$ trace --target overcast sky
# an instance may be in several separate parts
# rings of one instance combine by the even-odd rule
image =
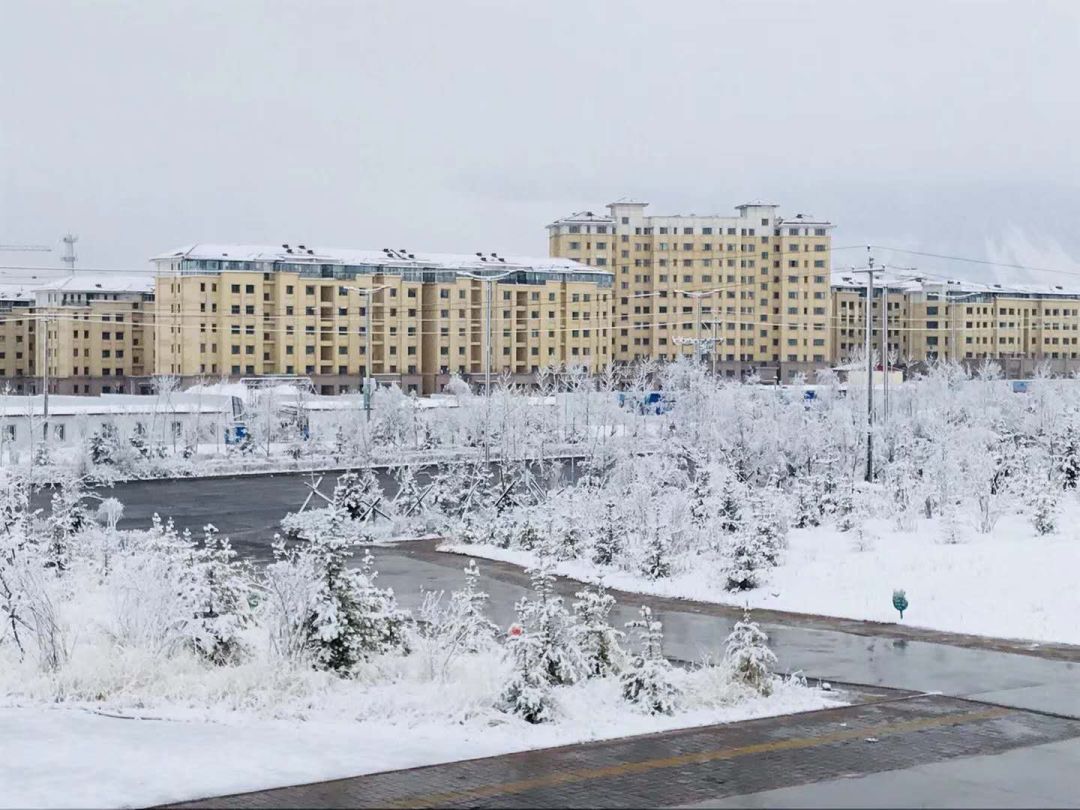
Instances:
[[[652,202],[653,213],[726,213],[743,200],[773,200],[785,214],[811,213],[837,222],[834,245],[873,243],[1080,271],[1080,164],[1075,146],[1080,128],[1080,2],[775,2],[386,0],[53,2],[49,0],[0,0],[0,243],[53,243],[68,229],[80,234],[80,267],[142,269],[150,255],[192,242],[298,242],[328,246],[545,255],[547,222],[628,195]],[[970,277],[1008,278],[1011,271],[956,266]],[[941,263],[881,253],[883,260],[941,268]],[[865,251],[840,251],[834,265],[862,262]],[[0,264],[26,264],[35,254],[2,253]]]

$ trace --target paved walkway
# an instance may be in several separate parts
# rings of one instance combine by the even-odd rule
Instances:
[[[843,708],[495,757],[223,797],[177,806],[251,808],[303,807],[620,807],[684,805],[896,770],[917,768],[933,763],[1080,738],[1080,721],[1072,720],[940,696],[863,693],[868,702]],[[903,805],[903,796],[892,793],[885,802]],[[1054,800],[1065,801],[1070,794],[1060,791]]]

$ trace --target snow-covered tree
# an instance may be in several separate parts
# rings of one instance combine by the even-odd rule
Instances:
[[[594,526],[592,542],[592,561],[598,565],[611,565],[620,557],[626,545],[628,532],[621,510],[617,506],[614,499],[609,498],[605,501],[600,518]]]
[[[670,577],[672,573],[672,556],[670,530],[668,526],[662,523],[658,513],[654,518],[651,526],[645,527],[644,547],[640,564],[640,572],[648,578],[654,580]]]
[[[640,618],[627,623],[627,628],[636,631],[640,646],[621,675],[622,695],[628,702],[650,714],[672,714],[678,706],[680,691],[673,678],[671,664],[663,655],[663,638],[662,623],[654,618],[649,607],[643,605],[640,609]]]
[[[718,498],[719,527],[723,533],[734,534],[739,530],[743,523],[743,515],[745,508],[745,489],[740,483],[733,470],[727,469],[721,477]]]
[[[1045,535],[1054,533],[1057,528],[1061,486],[1054,475],[1031,475],[1030,480],[1028,499],[1033,527],[1038,535]]]
[[[116,463],[120,454],[120,440],[119,433],[114,423],[110,422],[104,422],[96,433],[91,435],[88,442],[89,455],[92,463],[96,465],[111,465]]]
[[[625,662],[625,653],[620,642],[625,634],[610,624],[609,616],[615,605],[615,600],[600,583],[596,588],[586,588],[576,593],[577,601],[572,605],[576,622],[574,627],[577,643],[582,653],[587,677],[602,677],[621,671]]]
[[[725,540],[722,550],[720,571],[724,588],[730,591],[750,590],[759,586],[770,566],[768,550],[763,546],[762,539],[752,526],[744,526],[733,536]]]
[[[382,490],[374,473],[369,468],[358,472],[345,472],[338,478],[333,493],[332,500],[334,507],[345,512],[350,520],[358,520],[362,518],[370,518],[371,509],[383,496]]]
[[[736,623],[725,644],[724,661],[733,679],[737,682],[762,695],[770,695],[773,687],[772,671],[777,661],[776,656],[768,646],[768,637],[751,618],[749,611],[745,611],[741,620]]]
[[[193,649],[211,663],[218,665],[236,663],[246,654],[246,646],[242,639],[242,632],[253,620],[250,598],[254,592],[248,566],[236,559],[237,555],[227,538],[221,536],[215,526],[208,524],[204,528],[203,541],[193,555],[189,573],[187,597],[193,606],[193,615],[188,631]]]
[[[536,633],[520,625],[514,625],[507,645],[513,664],[512,674],[501,695],[501,708],[509,713],[517,715],[529,723],[537,724],[554,720],[554,709],[551,686],[545,672],[543,641]]]
[[[545,555],[536,566],[528,571],[532,586],[532,595],[519,600],[516,606],[519,623],[535,641],[537,645],[535,661],[543,678],[552,685],[565,685],[574,683],[583,677],[585,669],[582,653],[577,642],[574,619],[564,605],[562,597],[557,594],[551,559]]]
[[[48,565],[60,571],[68,566],[72,552],[71,545],[75,536],[89,521],[88,512],[83,502],[88,495],[83,479],[68,472],[61,477],[51,500],[51,512],[47,522],[49,538],[47,555]]]
[[[499,635],[499,628],[486,617],[485,609],[490,596],[479,588],[480,573],[475,560],[470,559],[464,570],[465,578],[465,586],[451,595],[445,634],[455,646],[467,652],[475,653],[490,646]]]
[[[397,607],[392,591],[379,589],[374,584],[375,573],[371,556],[366,554],[359,569],[348,565],[357,544],[339,536],[319,535],[288,548],[280,542],[274,545],[275,562],[266,568],[263,587],[270,595],[271,627],[276,648],[287,657],[308,656],[316,667],[348,676],[359,662],[375,654],[404,649],[406,617]]]

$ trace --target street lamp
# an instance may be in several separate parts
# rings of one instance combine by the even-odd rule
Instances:
[[[484,365],[485,381],[485,394],[490,396],[492,356],[492,311],[494,292],[494,283],[512,275],[517,271],[508,271],[493,275],[482,275],[463,270],[457,270],[458,275],[475,280],[487,282],[488,288],[487,302],[485,312],[485,361]]]
[[[344,291],[351,291],[367,296],[367,303],[365,309],[365,349],[366,357],[365,368],[367,372],[363,384],[364,404],[367,422],[371,417],[371,411],[372,383],[374,379],[371,338],[372,332],[372,307],[374,294],[388,288],[393,285],[384,285],[372,288],[364,288],[353,286],[343,285],[339,288]]]

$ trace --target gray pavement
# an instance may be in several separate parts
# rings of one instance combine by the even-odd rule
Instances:
[[[681,805],[688,808],[889,808],[899,806],[917,808],[1022,808],[1037,807],[1072,808],[1080,806],[1080,739],[1072,739],[1020,748],[1005,752],[923,764],[865,775],[852,775],[748,794]]]
[[[194,807],[273,808],[273,807],[639,807],[693,804],[736,796],[720,806],[742,806],[747,796],[762,797],[766,807],[796,802],[819,785],[836,785],[839,778],[864,777],[869,781],[861,792],[857,780],[846,794],[840,778],[839,796],[873,800],[873,806],[904,806],[910,788],[910,797],[931,802],[937,793],[963,803],[967,789],[978,785],[978,766],[966,766],[962,758],[1074,740],[1080,735],[1080,723],[937,696],[854,695],[859,705],[728,725],[710,726],[261,791],[183,804]],[[1067,778],[1073,746],[1054,750],[1058,760],[1048,759],[1055,778],[1044,782],[1035,771],[1014,783],[1018,790],[1009,790],[1003,776],[996,790],[975,794],[987,800],[1002,796],[1015,800],[1021,793],[1064,807],[1074,795]],[[895,783],[895,792],[873,795],[874,781],[884,778],[886,788],[894,786],[879,772],[919,773],[934,762],[955,768],[937,781],[917,784],[917,776]]]

